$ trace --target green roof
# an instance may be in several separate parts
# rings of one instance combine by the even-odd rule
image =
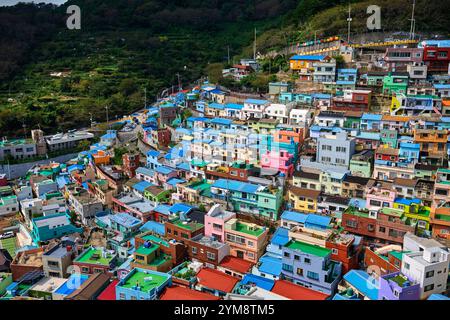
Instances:
[[[301,252],[321,257],[325,257],[329,255],[331,252],[331,250],[314,245],[294,240],[291,240],[286,246],[287,248],[295,250],[300,250]]]
[[[101,249],[93,248],[91,247],[86,250],[79,256],[75,259],[75,262],[90,264],[106,266],[109,266],[114,257],[114,256],[109,253],[108,253],[106,258],[102,256],[102,251]],[[98,258],[95,257],[97,256]]]
[[[142,272],[144,271],[135,270],[132,274],[120,287],[124,288],[128,288],[130,289],[136,286],[136,284],[139,284],[140,290],[144,292],[148,292],[155,288],[159,287],[168,279],[169,275],[163,276],[158,274],[150,273]]]
[[[367,218],[369,217],[369,213],[368,211],[364,211],[360,210],[357,208],[350,206],[344,212],[344,213],[352,215],[361,217],[365,217]]]
[[[393,277],[389,278],[389,280],[393,281],[399,285],[401,287],[403,287],[403,284],[409,280],[406,277],[402,276],[399,274]]]
[[[259,226],[258,226],[254,229],[249,229],[249,225],[238,221],[236,223],[236,227],[235,231],[236,231],[248,234],[254,236],[259,236],[263,233],[265,229],[263,227]]]
[[[391,208],[383,208],[379,211],[384,214],[397,217],[401,217],[404,213],[403,210]]]
[[[450,215],[448,215],[436,214],[435,217],[435,219],[439,220],[443,220],[444,221],[450,222]]]
[[[163,239],[159,238],[152,234],[150,234],[142,237],[142,239],[146,241],[150,241],[166,247],[169,247],[169,243]]]
[[[193,222],[189,222],[185,224],[184,224],[182,220],[178,219],[171,221],[170,222],[178,227],[188,230],[190,230],[194,231],[200,229],[204,227],[204,225],[199,223]]]
[[[396,259],[401,260],[402,260],[402,255],[405,253],[411,252],[409,251],[399,251],[393,250],[395,251],[389,251],[388,254],[389,256],[389,254],[396,258]]]
[[[151,247],[147,248],[143,245],[138,248],[135,252],[136,254],[147,255],[148,255],[152,253],[157,250],[161,246],[154,244],[152,244]]]

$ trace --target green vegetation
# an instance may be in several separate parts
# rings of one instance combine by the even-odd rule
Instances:
[[[177,0],[142,0],[138,1],[118,0],[111,1],[93,0],[71,0],[67,4],[78,4],[82,10],[82,30],[68,30],[65,25],[65,6],[58,8],[25,4],[16,7],[0,8],[0,30],[8,30],[7,34],[2,34],[0,60],[0,125],[3,135],[19,136],[23,123],[30,129],[40,126],[47,134],[75,127],[89,126],[91,112],[94,121],[99,122],[107,120],[105,106],[109,106],[110,120],[144,107],[144,88],[150,101],[164,89],[177,83],[176,73],[180,73],[183,85],[201,77],[208,64],[227,60],[227,47],[232,55],[240,54],[242,47],[252,42],[254,26],[263,31],[276,25],[279,17],[295,6],[295,0],[270,0],[213,2],[200,0],[186,2]],[[21,24],[13,24],[14,20],[20,20]]]
[[[255,26],[257,30],[257,51],[263,53],[313,39],[316,31],[319,38],[338,34],[345,34],[347,29],[347,0],[263,0],[245,1],[235,0],[219,1],[193,0],[188,2],[179,0],[71,0],[63,6],[23,4],[0,8],[0,30],[2,30],[0,60],[0,126],[2,134],[12,137],[23,135],[23,124],[28,131],[39,126],[48,134],[90,125],[91,113],[94,122],[106,121],[105,106],[109,106],[109,116],[111,120],[144,107],[144,88],[149,102],[163,89],[176,84],[178,72],[184,86],[207,73],[211,80],[231,89],[237,88],[255,92],[266,92],[268,83],[275,80],[271,73],[288,70],[287,55],[280,52],[262,61],[262,73],[244,78],[240,83],[222,78],[221,69],[235,63],[240,58],[253,56],[253,39]],[[410,9],[406,8],[403,0],[354,1],[352,29],[356,32],[366,32],[367,5],[376,4],[382,6],[382,25],[384,30],[409,30]],[[450,29],[443,2],[418,0],[416,9],[417,31],[438,31]],[[78,4],[82,9],[82,30],[68,30],[65,25],[65,10],[68,4]],[[228,47],[230,51],[230,61],[228,61]]]

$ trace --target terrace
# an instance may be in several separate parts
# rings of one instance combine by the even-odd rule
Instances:
[[[331,254],[331,250],[299,241],[292,240],[285,246],[288,248],[294,250],[298,250],[302,252],[320,257],[326,257]]]
[[[168,275],[166,276],[161,275],[152,273],[148,273],[141,271],[136,270],[132,274],[124,283],[119,286],[123,288],[138,290],[144,292],[149,292],[163,285],[167,281]]]
[[[108,252],[104,249],[100,248],[96,248],[90,247],[78,256],[75,261],[76,262],[88,264],[107,266],[109,266],[115,257],[115,256]]]
[[[225,225],[225,229],[228,230],[232,230],[252,236],[257,237],[261,236],[264,232],[266,230],[265,227],[257,226],[259,225],[244,222],[240,221],[237,219],[230,219]]]

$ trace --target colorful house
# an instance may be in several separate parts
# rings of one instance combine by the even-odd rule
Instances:
[[[116,287],[116,300],[156,300],[166,287],[171,286],[172,282],[172,277],[168,274],[140,268],[134,268],[126,277],[119,281]]]
[[[78,228],[73,225],[70,220],[70,216],[66,213],[62,213],[32,219],[32,230],[31,235],[35,243],[39,243],[45,241],[76,233],[82,234],[83,230],[82,228]]]
[[[269,151],[261,156],[261,164],[262,168],[274,169],[282,173],[287,177],[291,177],[294,170],[293,155],[283,151],[278,152],[274,151]]]

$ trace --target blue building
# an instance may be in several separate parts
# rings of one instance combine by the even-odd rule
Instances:
[[[35,243],[46,241],[68,235],[76,233],[82,233],[84,229],[75,227],[71,222],[69,215],[65,213],[61,213],[32,219],[32,228],[31,235]]]
[[[116,287],[116,300],[156,300],[159,294],[168,286],[172,285],[172,276],[168,274],[140,268],[135,268],[129,272],[129,274],[119,281]]]
[[[283,247],[282,270],[282,277],[296,284],[321,292],[328,294],[334,294],[341,277],[342,263],[331,260],[331,250],[296,240],[292,240]]]
[[[412,162],[416,162],[419,160],[420,148],[420,144],[416,143],[411,143],[401,142],[399,146],[399,158],[405,160],[410,163]]]
[[[379,130],[381,127],[382,114],[376,114],[364,113],[361,118],[361,124],[360,126],[361,130],[369,130],[367,131],[375,130]]]

